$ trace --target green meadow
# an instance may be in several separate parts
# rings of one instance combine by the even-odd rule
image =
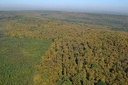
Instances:
[[[19,38],[5,37],[1,37],[0,40],[0,85],[32,85],[33,81],[33,76],[36,71],[35,67],[38,63],[40,59],[45,52],[48,48],[50,46],[51,42],[50,40],[39,40],[24,38]]]

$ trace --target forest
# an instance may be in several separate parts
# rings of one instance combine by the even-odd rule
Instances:
[[[128,85],[128,23],[128,16],[124,15],[100,14],[89,13],[71,12],[49,11],[0,11],[0,85]]]

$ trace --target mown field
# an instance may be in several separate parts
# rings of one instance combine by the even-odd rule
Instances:
[[[9,11],[7,12],[1,11],[0,14],[0,85],[127,85],[128,83],[128,23],[128,16],[118,15],[95,14],[89,13],[60,12],[50,11],[12,11],[14,12]]]

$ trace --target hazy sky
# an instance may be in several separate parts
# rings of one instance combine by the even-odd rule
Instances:
[[[128,13],[128,0],[0,0],[0,10],[54,10],[71,11],[80,11],[87,12],[85,11],[89,12],[93,11],[96,12],[94,11],[105,12],[115,12],[124,13]]]

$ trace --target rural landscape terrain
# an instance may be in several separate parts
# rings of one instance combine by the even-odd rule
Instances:
[[[93,13],[72,12],[54,11],[0,11],[0,85],[128,85],[128,16],[126,15],[99,14]]]

